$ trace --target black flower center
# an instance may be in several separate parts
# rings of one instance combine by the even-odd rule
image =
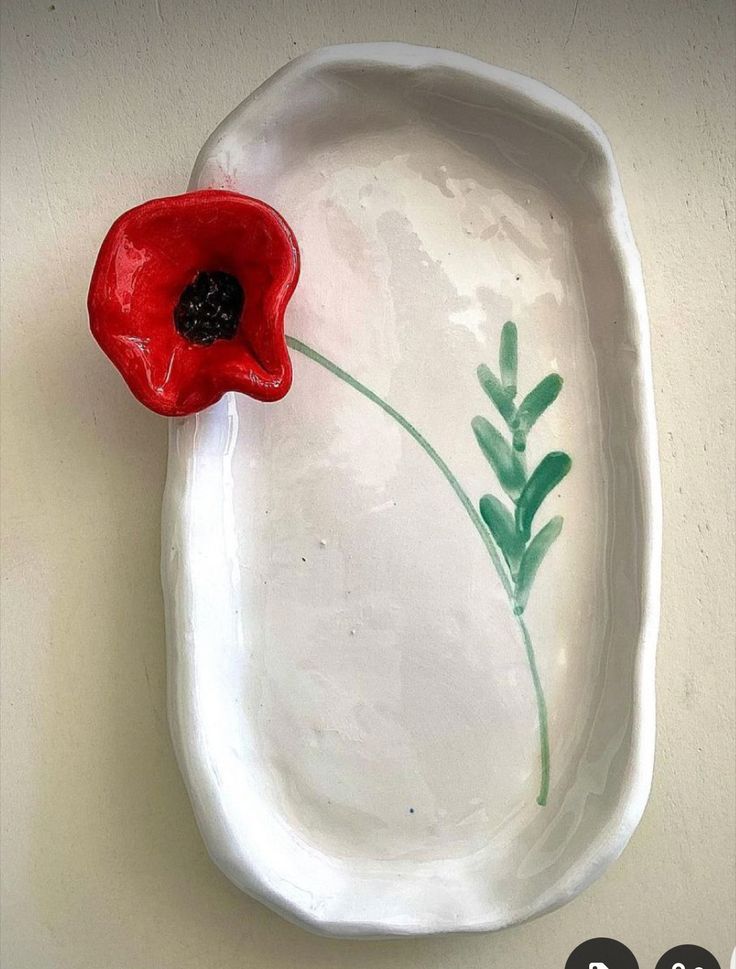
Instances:
[[[174,310],[174,321],[177,331],[190,342],[204,346],[210,345],[219,339],[232,339],[237,330],[244,303],[244,292],[237,278],[228,273],[219,271],[209,272],[203,271],[198,273],[193,282],[185,287]]]

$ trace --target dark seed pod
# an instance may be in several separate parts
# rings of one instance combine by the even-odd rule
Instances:
[[[219,339],[232,340],[237,330],[244,303],[244,292],[236,277],[226,272],[198,272],[194,281],[183,290],[174,311],[174,321],[177,331],[190,342],[204,346],[210,345]]]

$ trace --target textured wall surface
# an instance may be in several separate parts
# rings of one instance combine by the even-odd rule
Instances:
[[[613,935],[630,945],[647,968],[672,944],[694,942],[711,948],[726,966],[734,940],[734,497],[734,8],[728,0],[565,0],[423,0],[413,3],[337,0],[212,0],[129,2],[110,0],[5,0],[2,32],[3,708],[3,898],[2,965],[8,969],[506,969],[562,967],[573,946],[593,935]],[[320,44],[389,38],[448,47],[533,75],[577,101],[603,126],[612,141],[643,260],[651,316],[665,511],[663,612],[658,664],[658,753],[652,798],[642,824],[621,859],[597,884],[563,910],[494,936],[377,942],[337,942],[309,936],[240,894],[207,859],[172,753],[166,726],[162,599],[158,575],[160,504],[166,457],[166,423],[137,405],[86,333],[85,294],[97,247],[112,219],[138,201],[183,190],[196,153],[215,123],[286,60]]]

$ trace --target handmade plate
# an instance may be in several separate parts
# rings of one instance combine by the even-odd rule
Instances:
[[[170,665],[170,715],[175,747],[204,839],[214,860],[237,885],[295,921],[332,935],[383,935],[496,929],[547,911],[576,895],[620,853],[641,816],[651,783],[654,721],[654,658],[659,592],[660,513],[647,321],[640,268],[609,146],[598,127],[576,106],[537,82],[451,52],[394,44],[330,47],[288,64],[234,111],[208,140],[196,163],[190,187],[227,187],[264,199],[283,213],[301,242],[303,276],[286,317],[294,367],[294,386],[282,403],[267,405],[230,395],[204,413],[172,422],[163,543]]]

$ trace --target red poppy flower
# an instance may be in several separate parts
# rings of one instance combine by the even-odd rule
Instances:
[[[122,374],[134,395],[149,408],[168,417],[193,413],[215,403],[226,391],[238,391],[262,401],[279,400],[291,386],[291,366],[284,337],[283,316],[299,276],[299,254],[295,236],[283,218],[272,208],[258,200],[227,191],[205,190],[148,202],[125,213],[112,226],[103,243],[94,268],[88,298],[90,325],[94,337]]]

